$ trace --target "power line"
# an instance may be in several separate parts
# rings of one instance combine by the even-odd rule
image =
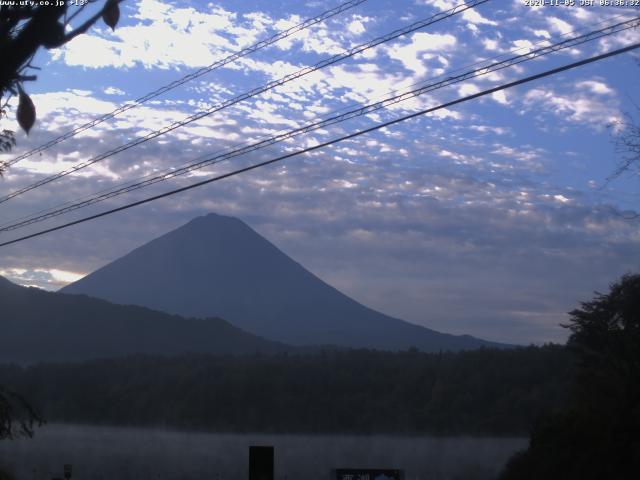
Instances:
[[[249,166],[216,176],[206,180],[125,205],[61,225],[30,234],[10,241],[0,243],[0,247],[6,246],[76,225],[161,199],[221,180],[269,165],[306,153],[324,148],[328,146],[388,127],[404,121],[443,109],[506,89],[527,83],[595,62],[640,48],[640,42],[622,48],[576,62],[552,69],[470,95],[433,107],[409,114],[393,120],[325,142]]]
[[[319,15],[306,20],[292,27],[254,44],[240,51],[227,56],[211,64],[157,89],[87,123],[77,127],[45,143],[14,158],[5,163],[9,166],[33,155],[41,152],[88,129],[92,128],[124,112],[137,107],[146,102],[210,72],[276,43],[312,26],[357,6],[368,0],[350,0]]]
[[[90,159],[75,166],[29,185],[0,198],[0,204],[27,192],[69,175],[116,154],[122,152],[195,121],[255,96],[348,58],[379,45],[453,16],[487,2],[491,0],[472,0],[464,4],[458,5],[450,9],[414,23],[410,25],[349,49],[319,62],[312,66],[305,67],[295,72],[244,93],[240,95],[202,111],[196,113],[153,132]]]
[[[449,76],[438,82],[428,83],[418,88],[386,98],[380,101],[314,122],[306,125],[224,153],[188,164],[163,174],[159,174],[125,186],[100,192],[82,201],[65,205],[48,211],[39,215],[35,214],[22,220],[0,226],[0,232],[12,231],[92,205],[181,175],[249,153],[297,136],[360,116],[366,115],[417,96],[474,78],[494,72],[562,50],[573,47],[633,28],[640,26],[640,16],[632,19],[611,25],[515,56],[510,57],[454,76]]]
[[[83,197],[67,201],[52,208],[46,208],[25,216],[0,224],[0,231],[5,227],[17,222],[34,218],[39,215],[57,211],[61,208],[83,202],[113,191],[122,189],[134,184],[140,183],[146,179],[159,178],[173,178],[172,173],[176,171],[176,167],[168,167],[153,173],[123,182],[117,185],[100,190],[90,195],[84,195]],[[548,44],[548,39],[534,41],[530,46],[515,48],[507,52],[488,58],[451,70],[447,73],[437,75],[428,79],[408,85],[404,87],[388,91],[389,94],[394,94],[412,87],[416,87],[438,79],[451,78],[454,73],[462,72],[466,69],[483,65],[490,61],[496,62],[510,54],[515,54],[521,51],[533,52],[532,48],[539,45]],[[588,28],[595,28],[625,17],[625,15],[619,14],[602,21],[593,24]],[[244,141],[233,146],[222,148],[214,153],[227,152],[231,149],[242,145],[249,146],[251,142]],[[583,27],[572,31],[563,33],[559,37],[566,37],[589,30]],[[212,154],[204,154],[179,168],[199,163],[203,159]],[[333,110],[333,114],[346,111],[358,104],[354,103]],[[264,135],[257,138],[265,141],[269,136]],[[388,98],[382,95],[377,98]]]

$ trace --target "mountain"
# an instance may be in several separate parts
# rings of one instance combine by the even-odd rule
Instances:
[[[444,334],[385,315],[358,303],[316,277],[238,219],[214,214],[192,220],[187,224],[152,241],[61,290],[66,293],[81,293],[121,304],[136,304],[171,313],[200,318],[219,316],[246,330],[266,338],[297,345],[328,344],[351,347],[363,347],[393,350],[404,349],[414,346],[424,351],[457,350],[500,345],[466,336]]]
[[[122,356],[133,354],[151,354],[172,356],[187,353],[206,353],[227,354],[263,352],[268,353],[288,350],[286,346],[257,337],[241,330],[218,318],[196,319],[179,317],[137,306],[122,306],[82,295],[69,295],[18,286],[0,276],[0,362],[32,363],[40,361],[61,361]]]

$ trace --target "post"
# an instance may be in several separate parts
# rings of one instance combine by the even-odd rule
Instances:
[[[274,446],[249,446],[249,480],[274,480]]]

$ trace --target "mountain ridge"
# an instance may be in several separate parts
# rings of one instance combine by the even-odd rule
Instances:
[[[196,319],[180,317],[134,305],[119,305],[84,295],[74,295],[45,291],[37,288],[19,286],[0,276],[0,303],[2,310],[0,317],[0,362],[31,363],[45,361],[73,361],[140,354],[153,354],[171,356],[189,353],[237,354],[261,352],[272,353],[295,350],[291,347],[263,339],[244,331],[219,318]]]
[[[483,347],[502,347],[506,345],[477,339],[468,335],[459,336],[442,333],[380,313],[355,301],[317,277],[237,218],[213,214],[193,219],[186,224],[139,247],[81,279],[60,290],[64,293],[81,293],[121,304],[137,304],[169,313],[192,317],[220,316],[238,327],[262,337],[294,345],[329,344],[346,347],[398,350],[414,347],[425,351],[458,350]]]

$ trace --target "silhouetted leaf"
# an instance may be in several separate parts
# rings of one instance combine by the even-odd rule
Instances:
[[[44,28],[40,34],[42,41],[43,46],[48,49],[57,48],[61,46],[65,43],[64,37],[65,37],[64,25],[59,22],[53,21],[46,24]]]
[[[120,13],[119,6],[117,2],[113,0],[109,0],[106,6],[102,16],[104,22],[110,27],[114,30],[118,22],[120,17]]]
[[[34,123],[36,118],[36,112],[35,107],[30,97],[20,88],[19,91],[19,102],[17,112],[17,119],[20,126],[24,131],[28,134]]]

